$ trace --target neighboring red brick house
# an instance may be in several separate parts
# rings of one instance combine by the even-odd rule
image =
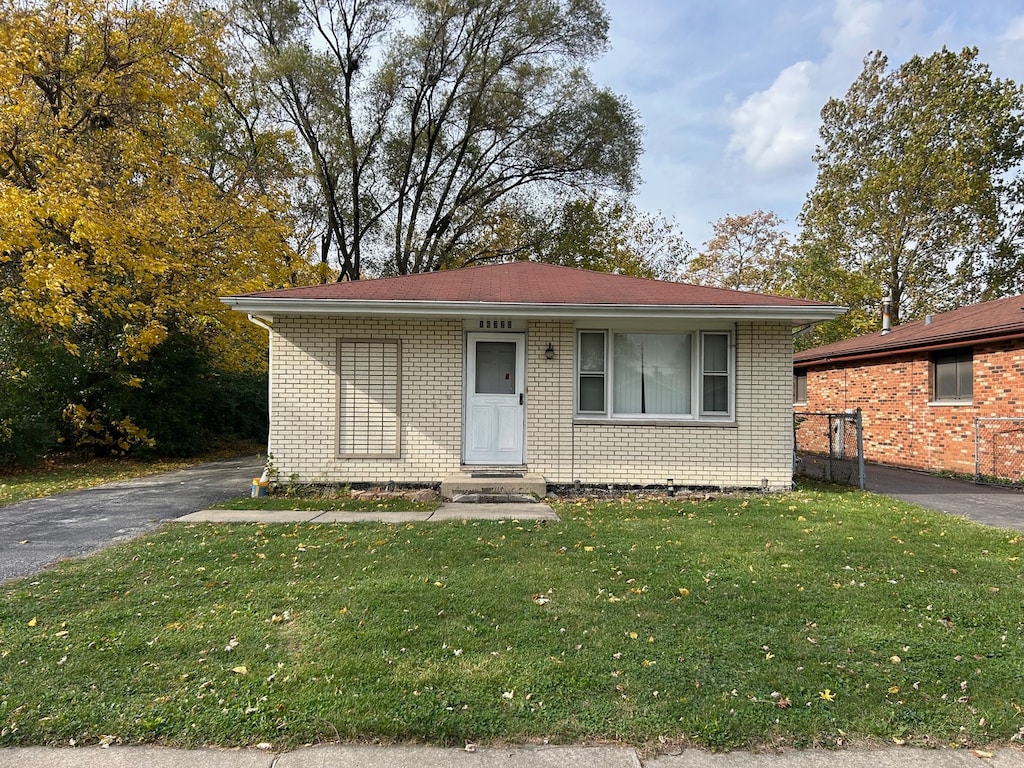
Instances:
[[[839,412],[860,407],[863,414],[865,459],[872,462],[937,472],[975,475],[976,418],[1014,418],[1022,421],[982,422],[980,472],[1016,480],[1024,479],[1024,296],[1016,296],[959,309],[882,331],[797,353],[794,357],[794,396],[796,412]]]

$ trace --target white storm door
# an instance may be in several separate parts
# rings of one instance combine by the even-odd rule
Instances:
[[[520,333],[469,333],[468,338],[466,377],[466,406],[464,432],[464,459],[466,464],[510,464],[519,465],[523,463],[525,359],[525,346],[524,335]]]

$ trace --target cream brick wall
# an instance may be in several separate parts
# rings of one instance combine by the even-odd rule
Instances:
[[[276,317],[272,337],[272,364],[270,448],[282,482],[294,475],[299,482],[404,482],[433,483],[460,469],[461,449],[463,338],[461,321],[424,319],[353,319],[318,317]],[[337,458],[337,363],[338,339],[401,339],[401,457],[397,459]]]
[[[530,387],[539,388],[541,384],[558,392],[546,393],[540,403],[534,393],[528,418],[528,453],[530,467],[543,473],[549,483],[620,484],[664,484],[669,477],[682,486],[745,487],[760,488],[765,481],[771,490],[788,490],[792,481],[791,330],[787,324],[738,324],[736,338],[736,383],[735,424],[728,426],[685,424],[644,425],[602,424],[574,424],[572,416],[574,384],[573,352],[575,333],[572,323],[531,323],[530,349],[535,371]],[[542,354],[550,337],[560,352],[556,361],[546,361]]]
[[[273,365],[271,447],[282,481],[294,475],[303,482],[401,482],[434,483],[461,467],[464,335],[461,320],[294,318],[276,318],[272,338]],[[540,472],[550,483],[621,484],[661,484],[671,477],[679,486],[761,487],[764,480],[773,491],[791,487],[791,333],[788,324],[741,323],[737,326],[735,423],[729,426],[671,425],[574,424],[573,415],[575,325],[569,320],[530,321],[527,326],[526,461],[530,471]],[[336,354],[339,338],[401,339],[402,344],[401,459],[339,459],[336,452],[337,406]],[[546,360],[545,350],[550,342],[556,352],[553,360]]]

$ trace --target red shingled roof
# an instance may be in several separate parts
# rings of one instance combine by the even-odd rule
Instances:
[[[246,294],[247,298],[314,300],[498,303],[524,304],[589,305],[795,307],[831,306],[821,302],[595,272],[535,262],[516,262],[394,277],[319,285]]]
[[[896,354],[912,349],[958,346],[1010,336],[1024,335],[1024,296],[1014,296],[970,306],[935,315],[928,322],[924,319],[896,326],[885,336],[881,331],[803,351],[794,355],[794,363],[801,364],[845,361]]]

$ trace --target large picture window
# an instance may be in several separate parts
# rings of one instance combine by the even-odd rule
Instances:
[[[690,419],[699,417],[722,418],[731,416],[732,389],[731,336],[728,332],[656,333],[600,331],[585,330],[579,332],[577,362],[577,412],[582,416],[621,418]]]
[[[956,351],[936,354],[932,359],[932,401],[969,402],[973,400],[973,355],[972,350],[958,350]]]

